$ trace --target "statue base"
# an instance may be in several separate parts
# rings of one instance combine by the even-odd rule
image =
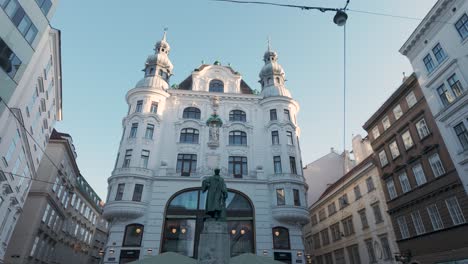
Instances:
[[[200,235],[198,250],[198,264],[228,264],[230,257],[230,240],[227,228],[227,222],[216,221],[208,219],[204,222],[204,226],[203,230]]]

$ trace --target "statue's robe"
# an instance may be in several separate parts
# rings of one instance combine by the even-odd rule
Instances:
[[[227,188],[223,178],[219,176],[211,176],[202,181],[202,191],[208,191],[206,202],[206,213],[209,215],[214,215],[215,211],[222,212],[225,210],[225,201],[227,197]]]

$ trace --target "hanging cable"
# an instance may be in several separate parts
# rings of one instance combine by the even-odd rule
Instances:
[[[45,183],[50,184],[55,184],[59,186],[68,187],[69,187],[69,185],[53,182],[48,181],[44,180],[36,179],[24,176],[24,175],[17,174],[0,169],[0,172],[4,173],[5,175],[8,174],[12,175],[16,177],[19,177],[28,179],[33,181]]]
[[[347,9],[346,11],[354,12],[359,13],[368,14],[372,15],[389,17],[396,18],[411,20],[415,20],[420,21],[424,20],[424,18],[412,17],[407,16],[395,15],[391,14],[374,12],[362,10]],[[446,21],[434,20],[433,22],[449,24],[455,24],[447,21]]]

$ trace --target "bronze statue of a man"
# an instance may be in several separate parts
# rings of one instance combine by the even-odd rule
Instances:
[[[206,207],[205,211],[206,215],[218,221],[226,221],[226,200],[228,195],[227,188],[225,184],[224,179],[219,175],[220,171],[218,168],[214,170],[215,175],[208,177],[202,181],[202,191],[204,192],[208,191],[206,202]]]

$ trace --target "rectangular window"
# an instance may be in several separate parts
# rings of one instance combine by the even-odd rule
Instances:
[[[43,215],[42,220],[43,223],[46,223],[49,213],[49,212],[51,208],[49,204],[47,204],[46,208]]]
[[[399,179],[402,189],[403,193],[409,192],[411,190],[411,186],[408,178],[406,172],[404,172],[399,175]]]
[[[400,105],[399,104],[393,108],[393,112],[394,114],[395,120],[398,120],[403,114],[402,110]]]
[[[36,2],[39,7],[45,16],[47,16],[48,13],[52,5],[52,4],[51,0],[36,0]]]
[[[386,184],[389,196],[389,200],[391,200],[397,197],[397,193],[395,187],[394,182],[392,178],[391,178],[387,180],[386,179]]]
[[[362,196],[361,193],[359,185],[356,185],[354,188],[355,200],[359,200],[361,197]]]
[[[290,145],[294,145],[292,133],[291,131],[287,131],[286,133],[287,137],[287,144]]]
[[[432,204],[426,208],[430,218],[432,225],[434,231],[442,229],[444,227],[443,224],[442,220],[438,211],[436,204]]]
[[[356,245],[358,244],[347,247],[347,250],[349,262],[351,264],[361,264],[361,259],[360,257],[358,245]]]
[[[423,59],[423,61],[425,65],[426,69],[429,74],[433,72],[436,67],[436,66],[433,60],[431,55],[429,54],[427,54]]]
[[[290,113],[288,109],[284,109],[284,119],[287,121],[291,121]]]
[[[387,165],[388,163],[388,161],[386,153],[384,149],[380,151],[379,154],[379,158],[381,165],[381,167],[383,167]]]
[[[445,170],[438,154],[439,153],[436,153],[429,157],[429,162],[430,164],[435,177],[441,176],[441,175],[445,174]]]
[[[151,104],[150,112],[156,114],[157,112],[158,107],[158,103],[153,101]]]
[[[369,263],[376,263],[377,261],[375,253],[372,239],[367,239],[369,240],[365,240],[365,242],[369,258]]]
[[[344,236],[348,236],[354,234],[354,228],[352,218],[352,216],[342,220],[342,223],[344,232]]]
[[[311,216],[311,222],[312,226],[314,226],[318,223],[317,216],[316,214],[315,214]]]
[[[140,202],[142,198],[143,186],[144,188],[143,184],[135,184],[134,189],[132,200],[133,201],[135,201]]]
[[[314,249],[319,249],[321,246],[320,241],[320,237],[318,232],[317,234],[315,234],[313,235],[313,239]]]
[[[459,205],[457,198],[455,196],[445,200],[446,205],[449,211],[453,224],[456,225],[464,224],[465,223],[465,219],[462,211]]]
[[[379,203],[374,203],[376,204],[371,205],[373,210],[375,221],[376,224],[380,223],[384,221],[383,218],[380,208]]]
[[[30,256],[33,257],[36,251],[37,246],[39,241],[39,237],[37,236],[36,236],[32,247],[30,252]]]
[[[301,206],[300,195],[300,193],[298,189],[293,189],[294,205],[297,206]]]
[[[330,216],[336,213],[336,207],[335,202],[332,202],[332,203],[328,205],[328,215]]]
[[[273,131],[271,132],[272,140],[272,144],[274,145],[278,145],[279,143],[279,135],[278,131]]]
[[[424,118],[416,122],[416,126],[418,133],[420,139],[422,139],[429,135],[430,133],[430,132],[427,126],[425,119]]]
[[[397,223],[399,227],[401,238],[404,239],[408,238],[410,235],[409,236],[409,231],[406,220],[405,216],[401,216],[397,217]]]
[[[375,190],[374,182],[373,181],[372,177],[370,177],[366,179],[366,183],[368,192],[370,192],[374,190]]]
[[[456,134],[463,149],[466,150],[468,149],[468,133],[466,128],[463,122],[462,122],[453,127]]]
[[[233,176],[235,178],[241,178],[248,175],[247,158],[248,157],[238,156],[230,156],[229,158],[228,171],[229,175]]]
[[[150,152],[149,150],[142,150],[141,155],[141,164],[142,168],[148,168],[148,164]]]
[[[52,208],[51,212],[51,216],[50,214],[49,221],[48,220],[47,225],[49,228],[55,219],[55,212]]]
[[[388,117],[389,116],[385,116],[382,120],[382,126],[383,124],[384,131],[388,129],[391,125],[390,121]]]
[[[339,223],[337,223],[332,225],[331,224],[330,228],[332,236],[332,238],[334,242],[340,240],[341,238],[341,234],[340,227]]]
[[[437,91],[441,100],[443,105],[446,106],[447,106],[452,103],[454,99],[453,97],[446,87],[444,83],[437,88]]]
[[[349,205],[349,203],[348,199],[347,194],[342,195],[339,199],[339,201],[340,209],[342,209]]]
[[[325,209],[322,208],[319,212],[318,215],[319,213],[319,218],[320,222],[321,222],[326,219],[326,214]]]
[[[196,172],[197,162],[197,155],[195,154],[178,154],[177,161],[177,167],[176,169],[177,173],[181,173],[181,176],[189,176],[193,173]]]
[[[0,5],[8,16],[13,24],[17,27],[18,30],[30,45],[33,42],[37,34],[37,30],[36,26],[32,23],[30,18],[29,18],[24,10],[19,4],[17,0],[12,0],[8,1],[0,0]]]
[[[270,112],[270,121],[272,121],[277,120],[277,114],[276,109],[271,109]]]
[[[455,26],[462,39],[463,40],[467,38],[468,36],[468,17],[466,13],[455,23]]]
[[[115,198],[115,199],[113,200],[118,201],[122,200],[124,192],[125,185],[124,183],[120,183],[119,185],[118,183],[118,186]]]
[[[372,130],[372,134],[374,139],[376,139],[380,136],[380,132],[379,131],[378,126],[375,126]]]
[[[295,157],[290,156],[289,158],[290,164],[290,170],[291,174],[297,174],[296,163]]]
[[[406,97],[406,101],[408,105],[408,108],[410,108],[415,105],[417,101],[415,95],[413,91],[411,91]]]
[[[419,186],[427,182],[426,177],[423,170],[422,166],[420,163],[416,165],[412,168],[413,174],[414,174],[417,186]]]
[[[277,205],[280,206],[285,205],[285,193],[284,189],[280,188],[282,189],[276,189]]]
[[[6,162],[6,164],[4,165],[8,166],[8,164],[10,161],[16,149],[19,138],[20,140],[20,135],[19,130],[17,130],[12,141],[9,146],[7,153],[4,157],[4,162]]]
[[[12,79],[15,77],[17,71],[20,67],[22,63],[21,61],[16,55],[7,45],[0,37],[0,57],[3,58],[7,62],[0,64],[1,69]]]
[[[344,253],[344,249],[340,248],[342,249],[338,249],[333,252],[334,254],[335,260],[335,264],[346,264],[345,256]]]
[[[415,229],[415,231],[417,235],[424,234],[425,232],[425,228],[420,214],[419,210],[415,211],[414,210],[411,214],[411,216]]]
[[[124,162],[122,167],[125,168],[129,168],[130,166],[131,159],[132,153],[132,149],[127,149],[125,155]]]
[[[282,173],[281,158],[280,156],[275,156],[273,157],[274,163],[274,172],[275,174],[279,174]]]
[[[393,256],[389,243],[387,236],[388,235],[381,235],[379,237],[381,244],[383,256],[384,260],[390,260],[394,257]]]
[[[411,134],[409,130],[407,130],[401,135],[402,141],[403,139],[404,145],[406,150],[410,149],[414,144],[413,140],[412,139]]]
[[[396,140],[394,141],[389,144],[390,151],[393,159],[395,159],[400,156],[400,154],[398,146]]]
[[[152,124],[147,124],[145,135],[145,138],[148,139],[153,139],[154,129],[154,125]]]
[[[328,229],[325,229],[321,231],[320,232],[322,244],[324,246],[330,244],[329,233],[328,234]]]
[[[436,59],[439,64],[444,61],[447,56],[445,52],[441,46],[438,42],[432,50],[434,55]]]
[[[131,129],[130,132],[129,138],[136,138],[138,127],[138,123],[132,123]]]
[[[143,100],[138,100],[136,106],[135,112],[140,113],[142,112],[143,102]]]
[[[460,97],[463,93],[463,88],[456,74],[452,74],[447,80],[448,83],[451,88],[452,91],[455,98]]]
[[[57,178],[59,177],[55,178],[55,180],[54,184],[52,188],[52,190],[54,193],[57,189],[60,183],[59,182],[59,178]]]
[[[365,229],[369,227],[369,226],[366,213],[365,209],[363,209],[358,212],[360,216],[362,227],[362,229]]]
[[[331,254],[331,252],[324,255],[325,264],[333,264],[332,252]]]

